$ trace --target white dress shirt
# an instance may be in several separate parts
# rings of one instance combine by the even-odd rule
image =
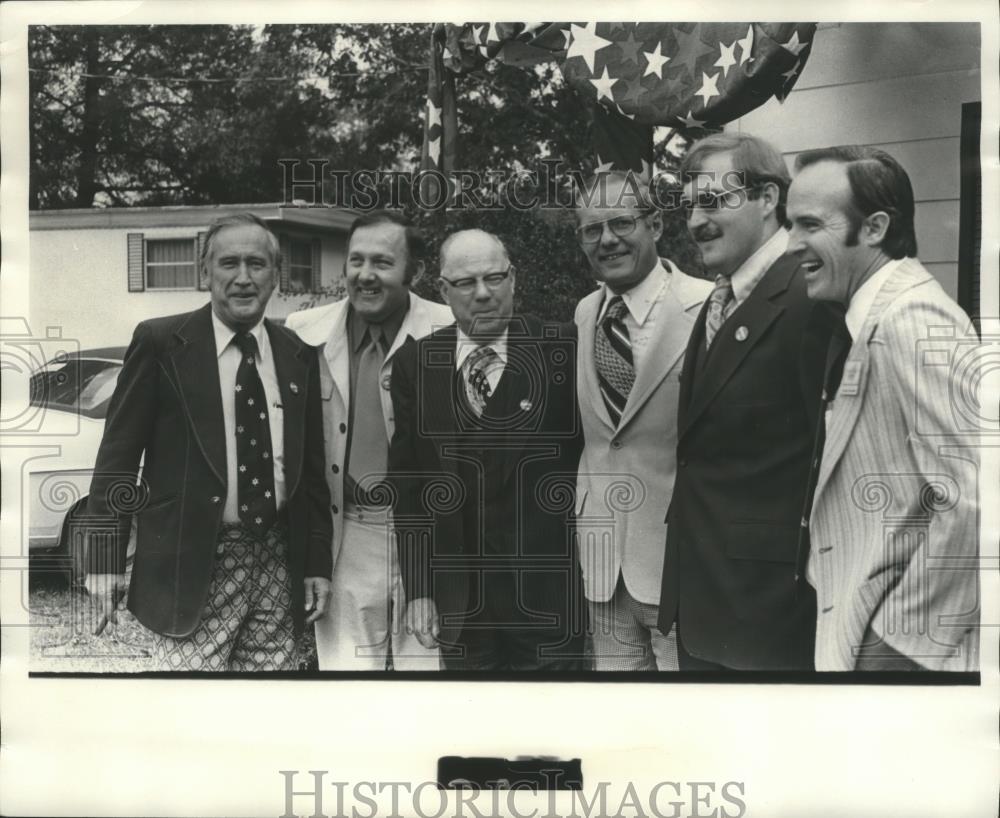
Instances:
[[[672,281],[671,274],[659,259],[656,265],[643,280],[621,295],[627,309],[624,319],[632,349],[633,367],[637,377],[650,352],[649,347],[663,299]],[[601,322],[615,293],[605,286],[604,297],[597,321],[596,332],[602,331]]]
[[[786,253],[788,244],[788,233],[783,229],[778,229],[775,234],[762,245],[735,270],[731,277],[731,283],[733,291],[733,299],[727,307],[727,316],[746,300],[771,266],[782,256]]]
[[[213,310],[212,316],[216,345],[225,430],[227,473],[227,493],[223,520],[229,523],[239,522],[235,405],[236,375],[242,355],[233,340],[236,333],[220,320]],[[267,401],[274,475],[276,506],[280,511],[286,500],[283,447],[283,410],[274,361],[268,335],[262,321],[248,331],[257,341],[257,369],[261,379]]]

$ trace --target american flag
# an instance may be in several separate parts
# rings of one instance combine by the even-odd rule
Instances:
[[[815,23],[566,23],[486,22],[457,25],[438,24],[433,31],[422,167],[448,173],[456,167],[454,80],[457,75],[482,68],[488,60],[497,59],[511,65],[528,65],[549,60],[556,61],[568,85],[592,108],[593,140],[599,169],[630,169],[648,174],[651,170],[653,126],[668,126],[686,129],[715,129],[762,105],[773,96],[783,101],[795,84],[807,60],[816,28]]]

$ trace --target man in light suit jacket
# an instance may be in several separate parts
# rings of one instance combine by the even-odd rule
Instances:
[[[650,205],[647,190],[632,177],[613,173],[596,176],[577,199],[578,238],[601,288],[581,300],[574,315],[579,334],[578,399],[585,440],[577,478],[577,538],[592,631],[596,670],[669,670],[678,668],[674,635],[657,628],[657,608],[663,564],[664,514],[672,496],[675,474],[676,418],[681,360],[698,310],[712,287],[707,282],[687,276],[669,261],[658,259],[656,244],[662,230],[662,218]]]
[[[218,220],[208,231],[200,264],[211,293],[211,303],[193,312],[141,322],[136,329],[112,397],[85,513],[89,544],[87,588],[107,616],[113,616],[115,597],[124,584],[128,534],[133,513],[137,521],[137,540],[128,603],[136,618],[153,632],[157,661],[162,670],[213,671],[297,670],[296,633],[324,612],[329,592],[331,517],[323,468],[317,353],[283,328],[262,317],[280,271],[279,242],[263,222],[251,214],[242,214]]]
[[[692,332],[682,369],[679,411],[678,474],[669,513],[660,610],[660,629],[676,626],[681,670],[812,670],[815,605],[812,588],[796,579],[797,544],[813,440],[818,420],[822,369],[827,337],[824,325],[816,321],[795,261],[785,256],[784,203],[789,177],[781,153],[764,141],[746,134],[717,134],[696,142],[680,167],[688,227],[716,284]]]
[[[405,601],[392,534],[388,500],[377,487],[387,468],[388,443],[395,427],[389,386],[394,358],[407,339],[420,338],[454,321],[448,307],[419,298],[408,287],[423,267],[424,242],[417,228],[392,211],[378,211],[358,217],[349,229],[346,268],[347,298],[329,305],[291,314],[285,324],[307,343],[320,348],[320,378],[328,481],[335,525],[331,543],[333,595],[329,612],[315,624],[320,670],[385,670],[388,664],[397,669],[436,670],[439,665],[438,652],[426,650],[402,628]]]
[[[823,448],[809,523],[811,545],[806,573],[817,594],[816,666],[818,670],[920,669],[971,670],[977,669],[978,585],[978,449],[968,419],[978,417],[978,406],[963,404],[967,390],[960,378],[963,360],[975,359],[977,340],[969,320],[916,258],[913,188],[905,171],[889,154],[873,148],[850,146],[800,153],[789,197],[790,249],[801,265],[810,297],[846,308],[843,358],[832,345]]]

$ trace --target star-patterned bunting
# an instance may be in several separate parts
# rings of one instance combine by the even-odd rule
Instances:
[[[455,111],[452,82],[457,75],[480,70],[493,58],[519,67],[543,61],[556,61],[568,86],[593,107],[595,150],[604,166],[646,168],[651,160],[652,128],[661,125],[691,129],[716,129],[758,107],[773,96],[781,100],[790,93],[805,67],[817,26],[813,23],[626,23],[586,22],[538,23],[493,21],[437,26],[434,32],[422,168],[449,171],[454,168]]]

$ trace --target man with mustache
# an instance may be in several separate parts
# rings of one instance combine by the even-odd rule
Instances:
[[[406,604],[392,534],[389,497],[378,487],[386,472],[388,447],[394,424],[389,385],[396,354],[408,338],[419,338],[452,321],[451,312],[445,306],[422,299],[408,289],[415,276],[423,270],[424,240],[417,228],[393,211],[377,211],[358,217],[349,229],[346,268],[347,299],[290,315],[286,325],[308,343],[321,348],[320,369],[326,451],[326,475],[330,488],[335,526],[331,546],[333,567],[331,609],[315,626],[320,670],[385,670],[390,664],[394,669],[437,670],[439,665],[437,651],[427,651],[401,628]]]
[[[599,173],[577,195],[577,238],[601,287],[580,302],[575,317],[581,343],[577,367],[580,411],[586,440],[577,477],[577,534],[592,633],[595,669],[605,671],[677,670],[676,640],[670,630],[657,628],[660,579],[663,565],[664,513],[670,501],[677,465],[674,457],[680,365],[695,318],[711,287],[707,282],[686,275],[667,259],[659,259],[656,243],[663,229],[661,216],[651,205],[647,188],[632,174]]]
[[[442,244],[440,286],[457,322],[401,349],[391,382],[397,425],[390,452],[390,478],[396,490],[395,520],[408,602],[407,626],[428,649],[441,645],[445,669],[471,671],[568,671],[582,668],[583,630],[579,568],[576,563],[569,520],[572,515],[572,489],[580,443],[574,383],[575,334],[572,325],[547,324],[532,316],[513,314],[515,272],[502,242],[493,234],[474,229],[455,232]]]
[[[329,595],[331,516],[323,466],[317,353],[285,329],[262,317],[278,279],[281,262],[278,240],[262,220],[251,214],[238,214],[217,220],[206,233],[201,260],[202,276],[211,293],[211,303],[194,312],[141,322],[135,330],[110,405],[87,505],[89,570],[85,585],[105,617],[113,617],[117,594],[123,589],[130,522],[135,513],[137,538],[128,605],[138,620],[153,632],[157,662],[161,670],[196,671],[296,670],[298,666],[296,636],[305,624],[323,615]]]
[[[785,205],[789,174],[778,150],[751,135],[726,133],[706,137],[691,148],[680,167],[688,226],[715,285],[691,335],[684,360],[678,413],[677,478],[669,511],[659,619],[661,629],[677,628],[680,670],[772,670],[812,668],[815,627],[815,594],[796,574],[796,557],[812,447],[817,424],[828,331],[814,317],[796,261],[786,256]]]

